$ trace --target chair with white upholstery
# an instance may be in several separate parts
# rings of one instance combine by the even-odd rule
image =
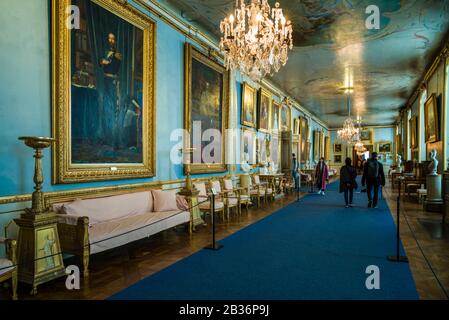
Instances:
[[[241,198],[240,191],[239,189],[234,187],[232,180],[227,178],[223,178],[222,181],[223,191],[225,195],[225,199],[227,199],[226,204],[226,205],[229,209],[234,208],[238,209],[237,210],[237,214],[241,215]]]
[[[259,184],[255,184],[253,180],[255,179],[251,178],[249,180],[249,193],[250,197],[255,199],[257,204],[257,207],[260,208],[261,202],[260,200],[261,198],[265,200],[266,203],[266,197],[265,188],[264,188]]]
[[[0,243],[5,245],[7,258],[0,258],[0,283],[6,281],[11,280],[12,296],[13,300],[17,300],[17,283],[18,279],[17,268],[16,249],[17,245],[16,240],[13,240],[4,238],[0,238]]]
[[[222,201],[221,197],[216,198],[215,200],[214,209],[215,209],[213,213],[212,211],[212,207],[211,203],[209,199],[210,194],[207,190],[206,184],[203,182],[195,182],[193,183],[194,187],[199,191],[198,199],[200,212],[201,211],[206,213],[210,213],[211,215],[215,212],[218,212],[222,214],[222,219],[224,222],[225,218],[225,206],[223,201]]]
[[[253,177],[254,183],[255,186],[259,188],[260,192],[264,194],[264,202],[267,203],[267,199],[269,198],[273,201],[275,197],[274,196],[274,191],[273,186],[269,185],[268,182],[262,182],[259,175],[255,174]]]

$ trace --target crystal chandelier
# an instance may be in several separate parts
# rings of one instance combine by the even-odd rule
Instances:
[[[276,2],[275,7],[271,8],[267,0],[251,0],[251,4],[245,5],[245,0],[236,0],[236,6],[233,14],[221,21],[220,28],[222,35],[220,43],[220,48],[224,53],[225,64],[228,69],[238,69],[255,81],[259,81],[266,75],[278,72],[281,67],[285,65],[288,59],[288,51],[293,48],[292,31],[292,27],[291,22],[286,20],[278,2]]]
[[[359,133],[360,133],[359,129],[355,126],[353,121],[350,115],[350,95],[348,94],[347,93],[348,118],[344,121],[342,129],[338,130],[337,134],[339,139],[342,140],[348,144],[356,143],[359,139]]]
[[[344,121],[343,128],[337,131],[339,139],[344,141],[348,144],[351,144],[357,141],[358,137],[359,131],[354,125],[353,120],[349,117]]]

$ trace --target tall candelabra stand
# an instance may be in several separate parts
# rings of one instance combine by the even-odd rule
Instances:
[[[31,295],[37,294],[37,286],[41,284],[65,275],[65,270],[62,257],[57,227],[57,218],[55,213],[46,208],[44,201],[44,195],[42,191],[43,178],[42,167],[42,150],[51,146],[55,139],[44,137],[21,137],[18,139],[24,141],[25,145],[35,150],[35,169],[34,176],[35,190],[32,195],[32,207],[26,209],[19,219],[14,220],[19,227],[18,246],[18,271],[19,281],[32,285]]]
[[[185,185],[178,194],[186,197],[187,201],[188,201],[191,212],[192,218],[192,225],[191,223],[192,228],[189,232],[195,231],[195,228],[199,225],[205,225],[205,221],[202,219],[200,211],[198,205],[198,199],[199,191],[193,186],[191,177],[190,166],[190,160],[193,153],[195,149],[193,148],[184,148],[180,150],[182,154],[184,159],[183,164],[184,162],[184,172],[186,176],[186,180]],[[204,199],[199,200],[204,202]]]

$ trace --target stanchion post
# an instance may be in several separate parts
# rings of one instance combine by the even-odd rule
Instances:
[[[400,207],[401,187],[401,183],[399,179],[398,182],[398,186],[399,192],[398,190],[397,205],[397,220],[396,227],[397,225],[396,232],[396,255],[394,256],[387,256],[387,260],[394,262],[401,262],[408,263],[408,258],[404,256],[400,256]]]
[[[216,251],[221,249],[224,246],[216,242],[215,227],[215,192],[213,189],[211,196],[211,208],[212,214],[211,212],[212,228],[212,243],[210,246],[206,246],[205,249],[211,250],[215,250]]]

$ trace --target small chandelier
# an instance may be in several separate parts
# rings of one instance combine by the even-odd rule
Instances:
[[[234,13],[220,22],[220,30],[223,36],[221,37],[220,48],[224,53],[224,58],[227,69],[238,69],[243,73],[247,75],[254,81],[258,81],[268,74],[273,74],[286,64],[288,57],[288,51],[293,48],[292,31],[291,21],[287,21],[283,14],[280,4],[276,2],[275,6],[272,10],[267,0],[251,0],[251,4],[245,5],[245,0],[236,0]]]

